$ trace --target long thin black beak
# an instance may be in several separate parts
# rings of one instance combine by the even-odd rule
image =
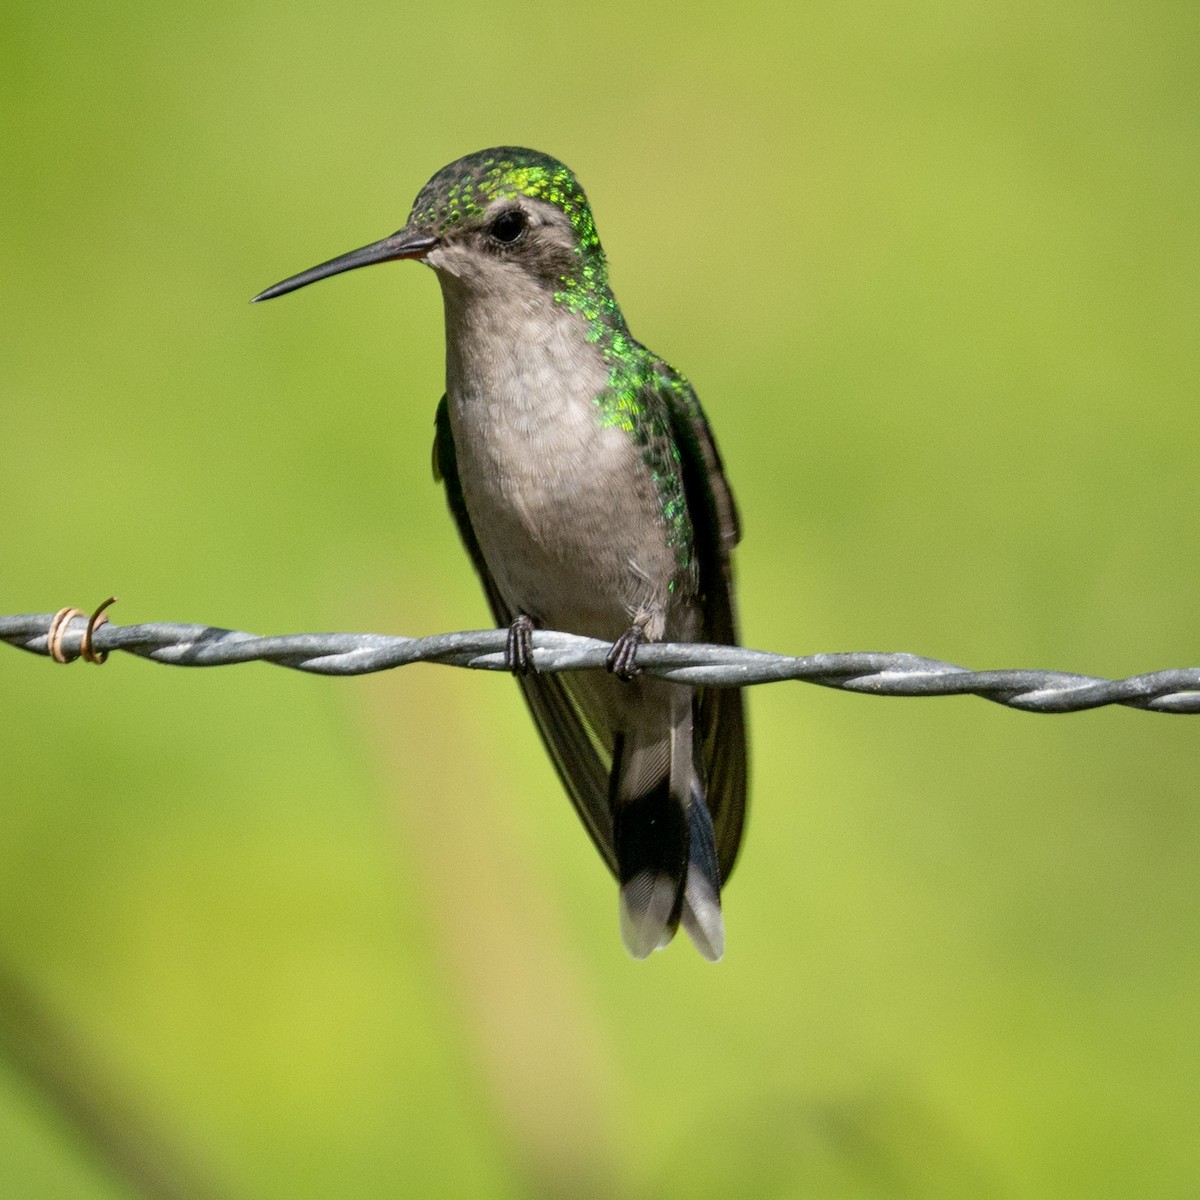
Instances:
[[[254,297],[252,302],[268,300],[303,287],[309,284],[336,274],[381,262],[403,259],[422,258],[438,244],[438,238],[414,232],[406,228],[400,230],[386,238],[342,255],[275,284]]]

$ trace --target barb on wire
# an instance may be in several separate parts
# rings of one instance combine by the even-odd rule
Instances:
[[[1039,713],[1066,713],[1117,704],[1166,713],[1200,713],[1200,668],[1175,668],[1114,680],[1046,670],[1022,669],[977,671],[908,653],[853,652],[792,656],[738,647],[691,643],[645,643],[638,648],[638,666],[648,674],[691,685],[742,687],[790,679],[857,693],[886,696],[939,696],[971,694],[1012,708]],[[98,622],[77,610],[65,617],[61,613],[0,616],[0,640],[24,650],[70,662],[86,651],[95,663],[115,649],[175,666],[214,666],[259,661],[323,675],[358,675],[421,662],[505,671],[505,629],[448,633],[416,638],[371,634],[303,634],[266,637],[196,624],[158,623],[123,626]],[[537,630],[532,635],[534,667],[542,672],[605,668],[610,643],[561,632]]]

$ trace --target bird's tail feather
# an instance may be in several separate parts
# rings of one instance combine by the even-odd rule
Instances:
[[[643,958],[671,941],[681,921],[701,954],[711,961],[719,960],[724,951],[724,934],[720,903],[720,877],[712,824],[693,757],[690,699],[679,705],[669,728],[618,735],[615,740],[611,790],[614,842],[621,896],[621,927],[624,944],[634,957]]]
[[[724,954],[725,935],[720,900],[721,882],[712,821],[698,777],[694,782],[689,814],[689,856],[681,921],[700,954],[709,961],[718,962]]]
[[[621,895],[621,929],[625,945],[634,958],[643,958],[672,939],[680,919],[687,859],[688,829],[686,815],[671,787],[669,739],[642,740],[633,734],[616,738],[612,779],[612,800],[615,851]]]

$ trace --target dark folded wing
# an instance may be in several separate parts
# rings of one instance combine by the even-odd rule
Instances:
[[[711,429],[689,384],[664,366],[660,374],[661,392],[668,402],[673,434],[679,447],[685,494],[693,524],[703,618],[699,639],[732,646],[739,641],[733,587],[731,554],[741,535],[737,511]],[[722,880],[727,880],[736,858],[744,826],[748,778],[744,705],[740,688],[700,688],[697,695],[697,736]]]

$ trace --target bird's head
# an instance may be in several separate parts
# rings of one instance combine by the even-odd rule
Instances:
[[[386,260],[419,259],[436,270],[446,284],[481,296],[526,290],[531,283],[592,320],[603,316],[596,305],[608,292],[605,260],[586,195],[573,174],[563,163],[539,152],[515,147],[499,147],[470,154],[442,168],[419,192],[405,226],[388,237],[317,266],[264,290],[255,300],[269,299],[335,274]]]

